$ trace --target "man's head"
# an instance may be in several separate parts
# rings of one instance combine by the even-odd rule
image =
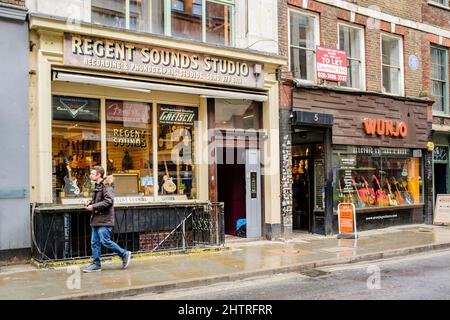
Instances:
[[[103,179],[105,171],[102,166],[94,166],[92,170],[91,169],[90,178],[91,180],[97,183],[98,182],[102,179]]]

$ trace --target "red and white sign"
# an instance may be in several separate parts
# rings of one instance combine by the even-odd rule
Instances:
[[[345,51],[338,50],[317,46],[316,49],[316,63],[317,77],[321,79],[340,82],[347,82],[347,59]]]
[[[339,234],[354,234],[356,238],[357,233],[356,228],[356,217],[355,206],[351,203],[340,203],[338,206],[338,224]]]

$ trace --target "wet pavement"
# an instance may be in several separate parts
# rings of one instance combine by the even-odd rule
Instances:
[[[339,263],[347,263],[359,258],[363,260],[380,253],[400,255],[416,252],[419,247],[425,250],[440,249],[450,246],[450,226],[410,225],[371,231],[360,232],[359,239],[338,239],[334,236],[317,236],[305,234],[294,234],[292,239],[284,241],[239,241],[226,243],[227,250],[132,259],[127,270],[122,270],[120,261],[103,261],[101,272],[86,274],[81,272],[83,265],[50,269],[34,269],[28,266],[22,270],[16,267],[0,267],[0,299],[49,299],[72,298],[107,298],[118,297],[122,295],[161,291],[184,284],[188,287],[218,281],[231,280],[237,277],[244,278],[255,274],[285,272],[292,268],[320,262],[323,266]]]

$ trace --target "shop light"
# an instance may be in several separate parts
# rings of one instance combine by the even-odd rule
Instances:
[[[146,90],[165,91],[199,95],[202,97],[221,98],[232,99],[244,99],[264,102],[268,99],[266,95],[240,92],[236,92],[220,90],[201,88],[177,85],[162,84],[158,83],[122,79],[118,79],[96,76],[92,76],[80,74],[76,74],[59,71],[53,71],[53,81],[63,81],[89,84],[135,90]]]

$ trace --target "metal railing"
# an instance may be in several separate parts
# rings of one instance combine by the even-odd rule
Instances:
[[[223,245],[224,241],[224,216],[223,203],[207,203],[177,204],[166,204],[146,206],[131,206],[115,207],[115,224],[113,231],[112,240],[128,250],[135,252],[153,252],[171,250],[186,250],[190,248]],[[32,207],[32,230],[33,240],[32,257],[38,261],[54,261],[87,258],[91,256],[91,237],[90,214],[80,208]],[[102,255],[113,255],[111,252],[102,247]]]

